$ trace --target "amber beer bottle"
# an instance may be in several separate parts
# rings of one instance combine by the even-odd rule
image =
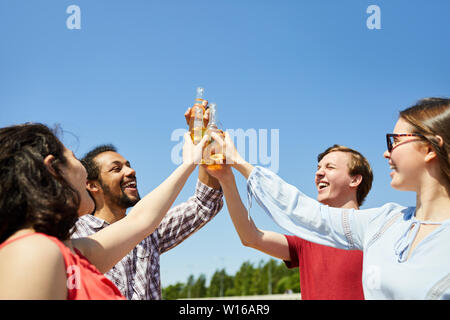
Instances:
[[[201,140],[203,136],[205,130],[203,120],[203,116],[205,112],[205,108],[203,104],[204,100],[203,96],[204,94],[204,90],[202,87],[198,87],[195,101],[194,105],[191,110],[189,125],[189,130],[194,144],[198,144]]]
[[[219,144],[211,138],[206,144],[203,154],[203,159],[202,163],[206,164],[209,169],[221,169],[221,164],[225,158],[223,153],[224,153]],[[211,103],[209,107],[210,112],[209,117],[209,121],[205,133],[211,135],[212,131],[224,138],[224,132],[218,128],[217,107],[216,103]]]

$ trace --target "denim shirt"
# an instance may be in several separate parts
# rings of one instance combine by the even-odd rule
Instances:
[[[416,220],[415,215],[415,207],[406,207],[393,203],[387,203],[381,207],[362,210],[333,208],[322,204],[304,194],[267,169],[256,166],[248,178],[247,185],[249,208],[253,197],[265,212],[281,227],[291,233],[311,242],[342,249],[357,249],[363,251],[363,286],[365,299],[450,299],[450,219],[439,223]],[[417,245],[409,256],[411,245],[418,231],[420,224],[435,224],[440,225]]]

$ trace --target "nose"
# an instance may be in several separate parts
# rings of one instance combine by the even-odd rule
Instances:
[[[325,174],[323,169],[322,168],[318,168],[320,169],[317,169],[316,174],[315,172],[316,180],[320,180],[320,178],[324,177]]]
[[[135,177],[136,175],[136,173],[134,169],[130,167],[126,167],[125,176],[130,177],[128,176]]]
[[[391,155],[389,151],[387,150],[386,150],[383,155],[384,158],[389,159],[390,159]]]

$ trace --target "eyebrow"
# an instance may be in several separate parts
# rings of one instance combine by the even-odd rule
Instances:
[[[323,165],[326,166],[331,165],[335,166],[337,165],[333,162],[327,162]],[[320,168],[321,166],[322,165],[318,164],[317,167]]]
[[[118,165],[122,166],[123,164],[123,163],[117,160],[113,161],[113,162],[109,164],[109,168],[114,167],[112,166]],[[126,161],[125,164],[126,166],[131,167],[131,165],[129,161]]]

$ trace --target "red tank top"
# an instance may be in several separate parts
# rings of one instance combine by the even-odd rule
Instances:
[[[116,286],[108,279],[75,248],[74,247],[75,254],[65,245],[61,241],[54,237],[41,233],[29,233],[4,242],[0,245],[0,249],[10,243],[31,235],[41,235],[46,237],[55,243],[59,248],[64,259],[66,269],[67,277],[68,300],[111,300],[126,299],[120,292]]]

